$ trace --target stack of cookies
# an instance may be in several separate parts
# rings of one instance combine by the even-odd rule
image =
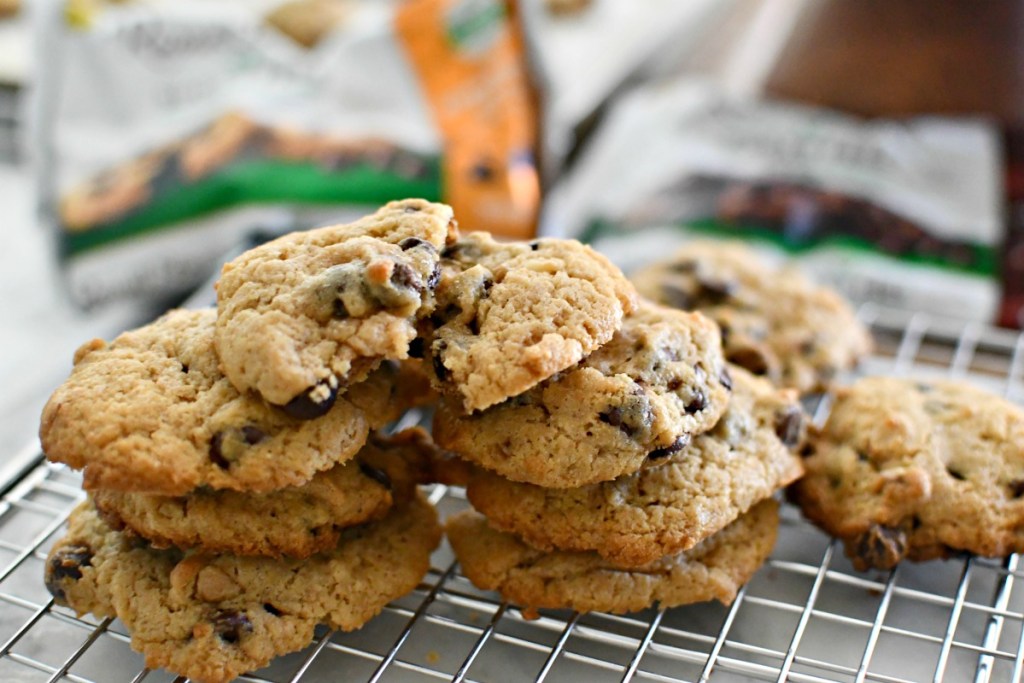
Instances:
[[[542,607],[621,612],[642,609],[656,602],[669,606],[717,598],[727,603],[770,554],[777,526],[777,507],[771,496],[803,472],[794,450],[803,435],[803,417],[794,391],[782,390],[725,362],[718,325],[700,313],[678,311],[638,300],[630,283],[607,261],[579,243],[544,239],[525,244],[498,244],[485,235],[470,234],[448,247],[436,296],[438,303],[425,331],[425,348],[441,398],[434,417],[434,440],[471,465],[451,475],[464,481],[474,508],[450,518],[446,530],[466,576],[481,588],[497,590],[532,613]]]
[[[121,618],[150,667],[162,667],[204,682],[226,681],[310,643],[318,623],[345,630],[358,628],[391,601],[419,585],[441,533],[435,512],[415,486],[430,479],[433,446],[424,431],[411,429],[388,438],[377,432],[427,395],[418,363],[404,362],[421,320],[432,311],[441,250],[457,235],[449,207],[416,200],[393,203],[359,222],[285,236],[242,255],[223,269],[216,310],[174,311],[107,344],[97,339],[79,348],[71,376],[44,408],[40,435],[47,457],[83,470],[88,499],[71,515],[68,534],[52,548],[46,567],[46,583],[56,600],[82,613]]]

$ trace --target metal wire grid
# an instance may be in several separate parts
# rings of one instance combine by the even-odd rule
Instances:
[[[461,574],[446,545],[439,549],[424,583],[357,632],[344,634],[323,630],[305,651],[279,658],[267,668],[241,680],[262,682],[305,681],[713,681],[784,680],[806,683],[829,681],[1019,681],[1024,667],[1024,572],[1016,555],[1004,560],[965,558],[901,566],[889,573],[857,573],[843,556],[841,547],[801,520],[795,509],[785,506],[778,544],[770,561],[740,593],[730,607],[708,604],[620,616],[548,612],[532,622],[494,595],[476,590]],[[61,532],[67,514],[83,496],[77,473],[39,461],[38,449],[31,450],[32,467],[9,488],[0,503],[0,682],[56,681],[95,682],[182,681],[165,672],[146,670],[120,621],[81,617],[53,604],[41,580],[46,551]],[[906,316],[868,305],[859,314],[874,330],[880,349],[862,368],[869,373],[960,376],[1019,401],[1024,360],[1024,335],[971,324],[951,323],[922,315]],[[466,506],[461,490],[435,486],[430,497],[444,516]]]

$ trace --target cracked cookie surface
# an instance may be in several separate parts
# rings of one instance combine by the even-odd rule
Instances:
[[[437,306],[431,318],[432,330],[427,352],[434,368],[438,389],[459,399],[465,411],[481,410],[523,392],[560,371],[570,368],[612,337],[626,315],[637,306],[636,292],[620,271],[602,255],[575,240],[541,239],[530,242],[500,243],[485,233],[470,233],[449,246],[443,253],[441,280],[437,289]]]
[[[335,546],[344,528],[383,517],[396,501],[406,501],[412,496],[417,483],[428,483],[433,446],[425,432],[419,429],[409,429],[393,436],[371,434],[367,443],[352,460],[317,474],[309,483],[260,494],[201,489],[179,497],[101,490],[93,491],[93,501],[106,522],[115,529],[133,531],[157,548],[179,547],[185,549],[199,546],[206,553],[302,558]]]
[[[711,428],[720,418],[729,400],[729,380],[716,325],[702,314],[682,312],[644,302],[637,311],[627,317],[612,339],[573,368],[547,380],[525,392],[481,412],[464,415],[457,401],[446,396],[435,413],[434,434],[438,444],[477,464],[511,479],[548,487],[568,488],[615,478],[684,451],[693,436]]]
[[[220,372],[213,342],[215,310],[173,310],[147,326],[122,334],[110,343],[94,339],[78,349],[70,378],[55,391],[44,408],[40,430],[41,444],[48,458],[84,470],[85,488],[141,492],[177,496],[201,487],[257,492],[304,484],[318,472],[350,458],[364,445],[369,429],[381,427],[402,412],[395,380],[400,373],[392,365],[382,367],[337,399],[328,413],[315,420],[299,420],[251,395],[241,395]]]
[[[846,552],[858,569],[888,569],[904,558],[921,561],[964,552],[997,557],[1024,550],[1024,410],[1008,401],[961,382],[945,381],[921,382],[908,379],[869,377],[839,390],[828,421],[811,435],[805,458],[807,475],[790,490],[808,518],[844,542]]]
[[[440,251],[458,235],[450,206],[411,199],[390,203],[360,221],[289,234],[248,251],[224,266],[217,287],[218,320],[215,338],[224,373],[240,391],[254,390],[270,403],[285,407],[298,416],[313,417],[327,410],[336,393],[365,376],[381,359],[404,359],[415,336],[417,318],[430,312],[438,279]]]
[[[727,526],[757,503],[798,478],[804,470],[796,451],[803,433],[804,416],[793,390],[781,390],[741,369],[733,368],[734,390],[728,409],[713,429],[698,436],[672,460],[611,481],[570,489],[554,489],[512,482],[480,469],[470,477],[466,496],[494,528],[514,534],[531,545],[544,550],[592,550],[619,566],[641,566],[666,555],[685,551]]]
[[[537,608],[566,609],[620,613],[638,611],[657,604],[668,607],[716,599],[725,604],[731,603],[742,584],[749,580],[768,557],[775,543],[778,525],[778,504],[772,499],[759,504],[724,529],[687,551],[663,558],[638,568],[624,570],[592,552],[543,551],[532,548],[513,536],[490,528],[483,516],[468,509],[448,519],[446,531],[464,573],[479,589],[497,591],[506,599],[523,606],[525,616],[536,616]]]
[[[832,290],[812,283],[793,268],[773,269],[741,243],[697,241],[685,246],[667,261],[649,266],[630,277],[642,295],[663,304],[686,310],[701,310],[722,327],[723,346],[728,360],[770,380],[780,386],[795,388],[802,392],[822,390],[828,387],[839,372],[852,366],[873,347],[869,333],[855,317],[848,303]]]
[[[407,505],[397,508],[381,521],[346,529],[336,547],[303,560],[259,558],[152,549],[108,528],[88,501],[71,514],[68,533],[52,547],[46,565],[46,585],[58,603],[68,605],[78,613],[120,617],[130,632],[132,648],[143,653],[149,668],[164,668],[202,683],[222,683],[267,664],[273,657],[303,648],[312,641],[318,623],[346,631],[359,628],[391,601],[415,588],[429,568],[429,557],[442,535],[434,509],[419,494]]]

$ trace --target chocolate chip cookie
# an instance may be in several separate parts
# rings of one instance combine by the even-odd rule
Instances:
[[[512,482],[480,469],[471,476],[466,492],[470,501],[496,529],[514,534],[539,550],[592,550],[618,566],[642,566],[665,556],[690,549],[802,474],[801,458],[795,452],[802,435],[803,414],[793,390],[778,390],[765,380],[734,367],[734,391],[728,410],[712,430],[694,437],[694,441],[669,462],[609,481],[571,489],[554,489]]]
[[[686,310],[700,310],[720,324],[727,359],[780,385],[808,392],[827,388],[839,372],[852,366],[872,348],[870,334],[855,317],[848,304],[835,292],[812,283],[794,269],[772,269],[743,244],[699,241],[685,246],[668,261],[653,265],[635,274],[632,279],[641,294],[661,303]]]
[[[215,312],[209,309],[200,311],[176,310],[143,327],[123,334],[110,343],[94,340],[77,349],[72,376],[51,396],[43,411],[40,432],[41,446],[49,459],[85,470],[85,487],[181,496],[201,486],[255,492],[302,485],[317,473],[354,456],[365,442],[370,429],[380,427],[395,415],[395,367],[384,367],[340,397],[320,420],[301,420],[250,395],[240,394],[219,370],[213,343]]]
[[[107,526],[87,501],[71,515],[69,533],[53,547],[46,563],[46,585],[59,604],[66,604],[77,612],[119,617],[130,631],[132,648],[143,653],[149,668],[164,668],[203,683],[222,683],[265,665],[275,656],[303,648],[313,640],[315,626],[322,623],[344,631],[359,628],[389,602],[415,588],[429,568],[429,558],[442,534],[433,508],[418,494],[409,504],[397,508],[382,520],[345,530],[335,548],[302,560],[244,557],[152,549]]]
[[[684,450],[694,435],[710,429],[720,418],[729,400],[730,377],[723,358],[717,326],[700,313],[688,313],[646,303],[626,318],[612,339],[576,366],[514,397],[481,412],[463,415],[458,401],[446,396],[435,413],[434,435],[440,445],[511,480],[558,488],[574,487],[615,478]]]
[[[446,532],[459,560],[463,573],[480,589],[498,591],[503,597],[524,607],[524,616],[537,616],[537,608],[565,608],[579,611],[634,612],[657,604],[668,607],[716,599],[725,604],[730,604],[742,584],[749,580],[768,557],[775,543],[778,525],[778,504],[770,499],[759,504],[724,529],[687,551],[660,559],[638,568],[625,569],[610,563],[593,552],[543,551],[532,548],[512,535],[492,530],[484,517],[472,511],[464,511],[447,520]]]
[[[608,259],[574,240],[549,239],[509,243],[498,242],[485,233],[471,233],[447,247],[443,253],[443,275],[437,290],[437,306],[431,318],[432,330],[427,349],[440,391],[456,396],[465,412],[482,410],[530,388],[558,372],[570,368],[607,341],[621,325],[623,316],[633,311],[637,302],[634,288]]]
[[[791,493],[807,517],[845,543],[846,551],[858,569],[889,569],[902,559],[926,560],[966,551],[991,557],[1024,551],[1024,410],[1000,398],[958,381],[919,382],[908,379],[869,377],[839,391],[828,422],[810,438],[805,460],[807,476],[794,486]]]
[[[308,484],[260,494],[202,488],[179,497],[101,490],[93,491],[93,502],[105,521],[113,528],[133,532],[143,537],[155,548],[179,547],[184,548],[200,547],[208,553],[302,558],[335,546],[343,528],[385,516],[395,500],[408,500],[413,494],[416,484],[429,482],[432,442],[422,429],[410,429],[393,436],[373,435],[353,460],[316,475]]]
[[[216,345],[224,373],[241,392],[254,391],[298,417],[312,418],[327,412],[339,391],[366,376],[382,359],[405,359],[416,333],[417,318],[432,311],[433,292],[440,276],[439,253],[458,234],[449,206],[411,199],[390,203],[359,221],[290,234],[250,250],[224,266],[217,288],[218,310]]]

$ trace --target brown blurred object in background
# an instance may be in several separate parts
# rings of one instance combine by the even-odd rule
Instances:
[[[954,115],[981,115],[993,118],[1002,128],[1006,166],[1007,230],[1002,257],[1003,301],[999,324],[1022,327],[1024,304],[1024,0],[969,1],[885,0],[816,0],[806,3],[793,32],[764,85],[767,96],[833,108],[868,117],[901,118],[931,114]]]

